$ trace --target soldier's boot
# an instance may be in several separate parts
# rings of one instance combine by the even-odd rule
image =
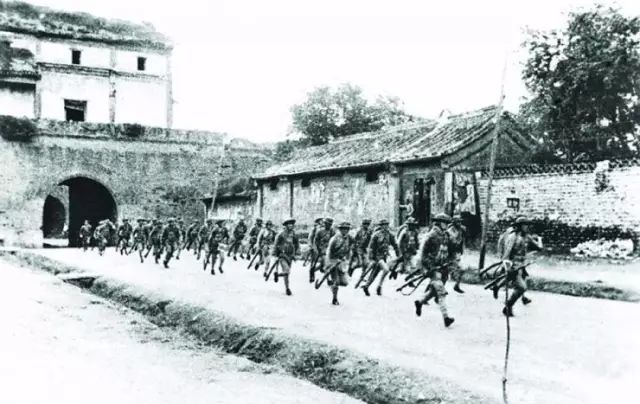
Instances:
[[[376,290],[376,294],[379,296],[382,296],[382,287],[380,286],[378,286]]]
[[[499,287],[495,286],[492,289],[494,299],[498,300]]]
[[[459,284],[456,284],[453,289],[453,290],[457,292],[457,293],[464,294],[465,292],[461,289]]]
[[[522,296],[522,301],[524,305],[528,305],[529,304],[533,301],[525,296]]]
[[[169,268],[168,263],[168,262],[166,259],[163,263],[164,267],[168,269]]]
[[[502,311],[503,315],[504,315],[508,317],[513,317],[514,315],[511,307],[509,306],[505,306]]]
[[[368,285],[367,287],[366,285],[362,287],[362,289],[366,296],[370,296],[370,293],[368,289]]]
[[[445,327],[449,327],[450,325],[454,323],[455,319],[451,317],[445,317],[444,319],[444,323]]]
[[[220,274],[223,274],[224,272],[221,265],[220,267],[219,265],[219,270]]]
[[[315,280],[315,268],[310,268],[309,273],[309,283],[313,283]]]
[[[291,290],[288,288],[286,290],[286,294],[287,296],[291,296],[292,294]]]
[[[414,303],[415,308],[415,312],[418,317],[420,317],[422,313],[422,304],[419,300],[415,300]]]

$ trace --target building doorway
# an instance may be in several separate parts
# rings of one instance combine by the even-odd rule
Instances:
[[[69,247],[75,247],[79,246],[79,229],[87,219],[94,229],[101,220],[108,219],[115,223],[117,222],[117,208],[115,200],[109,190],[102,183],[86,177],[72,177],[60,183],[59,185],[66,185],[69,190],[69,220],[68,231]]]
[[[432,179],[419,178],[414,180],[414,192],[413,199],[414,217],[418,223],[418,225],[422,227],[430,225],[431,209],[431,187],[434,182]]]

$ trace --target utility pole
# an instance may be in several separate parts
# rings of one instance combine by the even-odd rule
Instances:
[[[221,171],[226,154],[226,148],[230,146],[231,139],[225,133],[222,140],[222,148],[217,166],[215,183],[210,210],[210,215],[213,211],[218,192],[220,180],[222,173]]]
[[[504,87],[505,83],[507,67],[507,59],[505,56],[505,63],[503,69],[501,85],[500,96],[494,119],[494,128],[492,136],[492,140],[489,167],[489,175],[485,208],[482,224],[481,242],[479,264],[479,269],[483,269],[486,252],[486,241],[489,222],[489,214],[491,207],[491,194],[496,155],[499,141],[499,133],[505,95]]]

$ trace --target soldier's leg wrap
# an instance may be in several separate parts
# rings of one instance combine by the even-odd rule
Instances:
[[[515,303],[520,297],[524,294],[527,289],[526,283],[522,276],[522,270],[518,270],[514,275],[514,278],[512,282],[514,289],[512,294],[507,302],[507,306],[512,307]]]
[[[380,260],[379,263],[378,267],[380,268],[381,275],[378,287],[382,287],[385,280],[389,272],[389,268],[387,264],[384,260]]]

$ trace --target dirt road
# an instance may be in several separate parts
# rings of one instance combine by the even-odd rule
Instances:
[[[90,295],[47,274],[16,267],[0,260],[0,310],[2,321],[0,343],[0,402],[9,404],[76,403],[132,404],[227,403],[354,403],[361,402],[344,395],[323,390],[309,383],[279,373],[277,369],[260,366],[242,358],[223,354],[183,336],[151,325],[137,314]]]

